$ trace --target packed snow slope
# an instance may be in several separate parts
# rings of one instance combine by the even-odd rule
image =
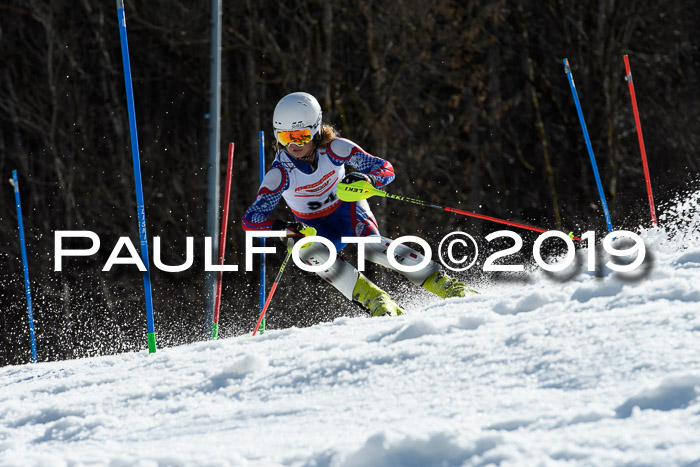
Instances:
[[[632,280],[606,270],[597,276],[584,269],[562,282],[535,270],[527,282],[498,282],[482,287],[477,297],[439,302],[423,295],[407,314],[397,318],[345,318],[303,329],[295,328],[159,350],[152,356],[145,351],[114,356],[0,368],[0,465],[219,466],[327,466],[620,465],[700,466],[700,234],[696,195],[692,206],[679,206],[674,219],[661,217],[666,227],[640,231],[653,260],[643,277]]]

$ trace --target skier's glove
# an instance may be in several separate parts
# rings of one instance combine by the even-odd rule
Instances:
[[[307,226],[299,222],[288,222],[277,220],[275,220],[272,226],[272,230],[282,230],[286,231],[286,237],[299,238],[306,236],[312,236],[316,235],[316,229],[312,227]]]
[[[351,184],[357,181],[366,181],[370,183],[373,187],[377,188],[377,180],[374,176],[367,174],[356,172],[351,172],[344,177],[341,183],[346,184]]]
[[[292,243],[297,240],[306,236],[316,236],[316,229],[305,225],[299,222],[286,222],[278,220],[275,220],[272,227],[272,230],[282,230],[286,232],[286,238],[279,238],[287,247],[287,239],[292,239]],[[305,248],[311,245],[313,243],[308,243],[301,248]]]

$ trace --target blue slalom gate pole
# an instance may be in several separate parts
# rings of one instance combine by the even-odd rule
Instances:
[[[142,184],[138,143],[130,63],[123,0],[116,0],[117,6],[124,74],[129,121],[133,166],[134,170],[135,188],[137,204],[137,212],[140,241],[141,257],[146,269],[143,273],[147,319],[147,334],[149,353],[156,353],[156,341],[154,327],[149,258]]]
[[[593,170],[607,225],[609,232],[613,231],[611,220],[603,189],[592,147],[579,100],[571,71],[568,59],[564,57],[563,61],[566,75],[567,75],[581,125]]]
[[[260,312],[262,315],[266,299],[266,259],[264,251],[261,255],[260,280],[259,291],[259,300]],[[259,131],[259,174],[260,184],[263,180],[265,175],[265,154],[264,135],[264,131]],[[260,327],[260,334],[264,333],[266,324],[265,318],[263,317]],[[266,243],[266,238],[260,238],[261,246],[264,247]]]
[[[21,255],[23,264],[25,288],[28,311],[28,317],[32,358],[33,363],[37,363],[37,358],[35,337],[33,316],[28,265],[22,216],[17,170],[13,170],[10,182],[13,185],[16,203],[20,239],[21,249]]]

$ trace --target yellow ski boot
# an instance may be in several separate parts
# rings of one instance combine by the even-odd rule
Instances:
[[[353,300],[357,302],[370,313],[372,317],[379,316],[397,316],[405,313],[391,298],[389,295],[367,279],[364,275],[360,274],[354,287],[352,295]]]
[[[444,299],[458,297],[467,297],[477,293],[475,290],[468,288],[465,284],[458,280],[447,275],[443,270],[440,270],[435,272],[424,281],[422,287]]]

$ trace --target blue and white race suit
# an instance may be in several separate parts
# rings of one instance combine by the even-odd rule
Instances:
[[[391,240],[380,235],[379,228],[366,200],[351,202],[340,201],[336,194],[337,184],[345,177],[345,164],[359,172],[372,175],[378,187],[386,186],[395,179],[393,166],[387,161],[369,154],[352,141],[342,138],[335,138],[326,145],[315,150],[314,164],[296,159],[283,150],[279,150],[259,189],[256,199],[245,212],[242,222],[243,230],[272,230],[273,222],[269,217],[283,196],[297,220],[316,229],[318,235],[331,241],[339,252],[348,244],[341,242],[341,237],[381,236],[381,243],[365,245],[366,259],[392,269],[387,257],[387,248]],[[318,274],[337,288],[350,299],[359,272],[346,261],[335,261],[331,268]],[[310,264],[323,264],[329,257],[329,251],[322,245],[316,244],[301,250],[300,258]],[[397,261],[405,265],[414,265],[423,260],[423,255],[402,244],[395,252]],[[431,262],[418,272],[401,273],[417,285],[421,285],[428,276],[440,268],[437,263]]]

